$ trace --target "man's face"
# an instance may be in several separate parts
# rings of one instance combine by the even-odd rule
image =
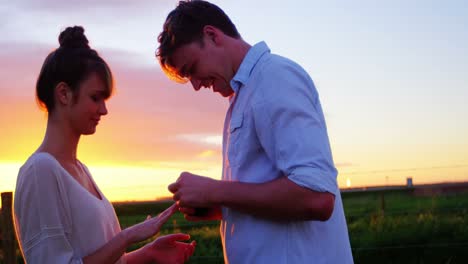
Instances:
[[[203,44],[197,41],[181,46],[173,53],[172,60],[173,65],[179,75],[189,80],[196,91],[200,90],[203,87],[208,88],[212,88],[213,92],[218,92],[224,97],[229,97],[234,93],[230,85],[230,81],[232,77],[229,71],[229,60],[226,60],[226,56],[221,47],[217,46],[212,42],[205,38]]]

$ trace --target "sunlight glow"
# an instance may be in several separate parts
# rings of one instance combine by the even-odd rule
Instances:
[[[203,163],[190,163],[172,164],[168,167],[122,166],[116,164],[87,166],[98,186],[107,198],[111,201],[138,201],[159,199],[172,196],[172,194],[168,191],[167,186],[176,181],[182,171],[188,171],[192,173],[218,179],[220,178],[220,173],[221,168],[216,166],[207,166]],[[11,192],[15,190],[17,175],[22,163],[0,163],[0,192]]]
[[[216,153],[214,150],[208,150],[201,152],[198,156],[198,157],[203,158],[213,157]]]
[[[4,162],[0,162],[0,192],[10,192],[14,191],[16,184],[16,177],[20,168],[22,164],[20,163],[16,163],[12,162],[10,163]]]
[[[138,201],[159,199],[173,196],[167,189],[168,185],[176,181],[181,172],[185,171],[217,179],[221,178],[219,174],[220,168],[215,166],[210,166],[203,170],[204,164],[187,162],[182,164],[182,163],[173,164],[169,167],[131,166],[105,165],[107,166],[90,166],[89,168],[96,182],[109,200],[114,201]]]
[[[350,178],[347,178],[346,181],[346,187],[349,187],[347,188],[351,187],[351,182]]]
[[[356,188],[368,186],[396,185],[405,186],[407,177],[412,177],[414,185],[431,183],[468,181],[468,136],[468,110],[466,106],[468,75],[468,45],[466,5],[463,1],[442,1],[431,3],[434,8],[420,8],[420,4],[409,4],[405,1],[381,1],[378,5],[338,4],[333,1],[291,1],[286,5],[281,1],[216,1],[232,18],[245,41],[252,45],[264,40],[274,53],[291,59],[301,65],[310,74],[320,96],[334,161],[339,172],[337,181],[340,188]],[[3,101],[0,105],[0,192],[14,191],[19,167],[41,144],[47,126],[47,114],[39,109],[35,101],[35,84],[43,62],[49,52],[58,47],[57,38],[60,30],[79,21],[86,21],[86,33],[91,44],[108,63],[114,74],[117,92],[106,104],[110,113],[102,119],[95,135],[80,138],[77,156],[88,166],[103,192],[112,201],[135,200],[149,200],[171,195],[166,188],[184,171],[220,180],[222,171],[222,134],[225,117],[230,102],[206,88],[195,93],[190,84],[178,84],[168,79],[155,58],[156,38],[167,15],[174,7],[176,1],[95,1],[104,11],[97,16],[82,5],[73,9],[68,1],[25,1],[1,1],[0,14],[9,22],[0,24],[4,38],[0,39],[0,97]],[[265,11],[253,17],[245,10],[245,2]],[[127,22],[115,27],[113,20],[117,15]]]

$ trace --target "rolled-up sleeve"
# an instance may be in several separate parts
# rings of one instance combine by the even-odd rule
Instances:
[[[74,264],[83,263],[81,258],[75,256],[74,251],[69,241],[67,232],[70,226],[69,210],[61,197],[61,189],[58,182],[54,164],[51,164],[49,160],[43,159],[39,159],[29,166],[21,169],[18,179],[14,205],[16,230],[25,259],[26,263],[72,263]]]
[[[260,142],[268,156],[283,173],[292,181],[301,186],[320,192],[329,192],[335,195],[338,189],[336,178],[337,172],[333,162],[326,126],[321,106],[313,83],[309,76],[298,65],[283,65],[279,68],[269,70],[270,74],[278,73],[274,79],[274,83],[269,83],[271,79],[265,78],[260,87],[264,88],[258,103],[252,106],[256,131]]]

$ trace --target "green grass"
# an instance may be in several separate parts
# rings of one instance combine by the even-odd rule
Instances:
[[[406,190],[397,191],[346,193],[342,194],[350,238],[355,263],[468,263],[468,193],[452,195],[425,197],[416,197]],[[163,228],[162,234],[177,232],[185,232],[191,235],[193,239],[197,240],[197,248],[190,263],[223,263],[221,242],[219,236],[219,224],[215,222],[193,223],[188,222],[178,213],[173,216]],[[145,212],[159,212],[170,205],[170,203],[138,205],[141,211],[133,210],[134,215],[118,214],[123,227],[139,222],[145,218]],[[124,207],[133,205],[121,205]]]
[[[347,218],[349,232],[355,263],[468,263],[468,193],[452,195],[425,197],[413,197],[410,192],[400,191],[377,193],[352,193],[343,195],[343,201]],[[384,202],[384,210],[382,210],[382,193]]]
[[[406,190],[397,191],[346,193],[342,194],[350,239],[355,263],[442,263],[446,264],[463,263],[468,263],[468,193],[427,197],[416,197]],[[180,213],[176,213],[163,227],[159,235],[181,232],[190,234],[192,238],[197,241],[197,248],[189,263],[223,263],[223,255],[219,232],[219,222],[187,222]],[[114,204],[122,228],[128,227],[144,220],[148,214],[154,216],[170,206],[171,202],[146,202],[148,203]],[[130,246],[128,250],[133,250],[140,247],[151,240]]]

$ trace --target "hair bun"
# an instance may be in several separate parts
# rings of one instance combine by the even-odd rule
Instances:
[[[60,47],[67,48],[90,48],[88,44],[88,40],[84,34],[84,28],[80,26],[76,26],[72,27],[68,27],[63,31],[60,34],[58,40],[59,38]]]

